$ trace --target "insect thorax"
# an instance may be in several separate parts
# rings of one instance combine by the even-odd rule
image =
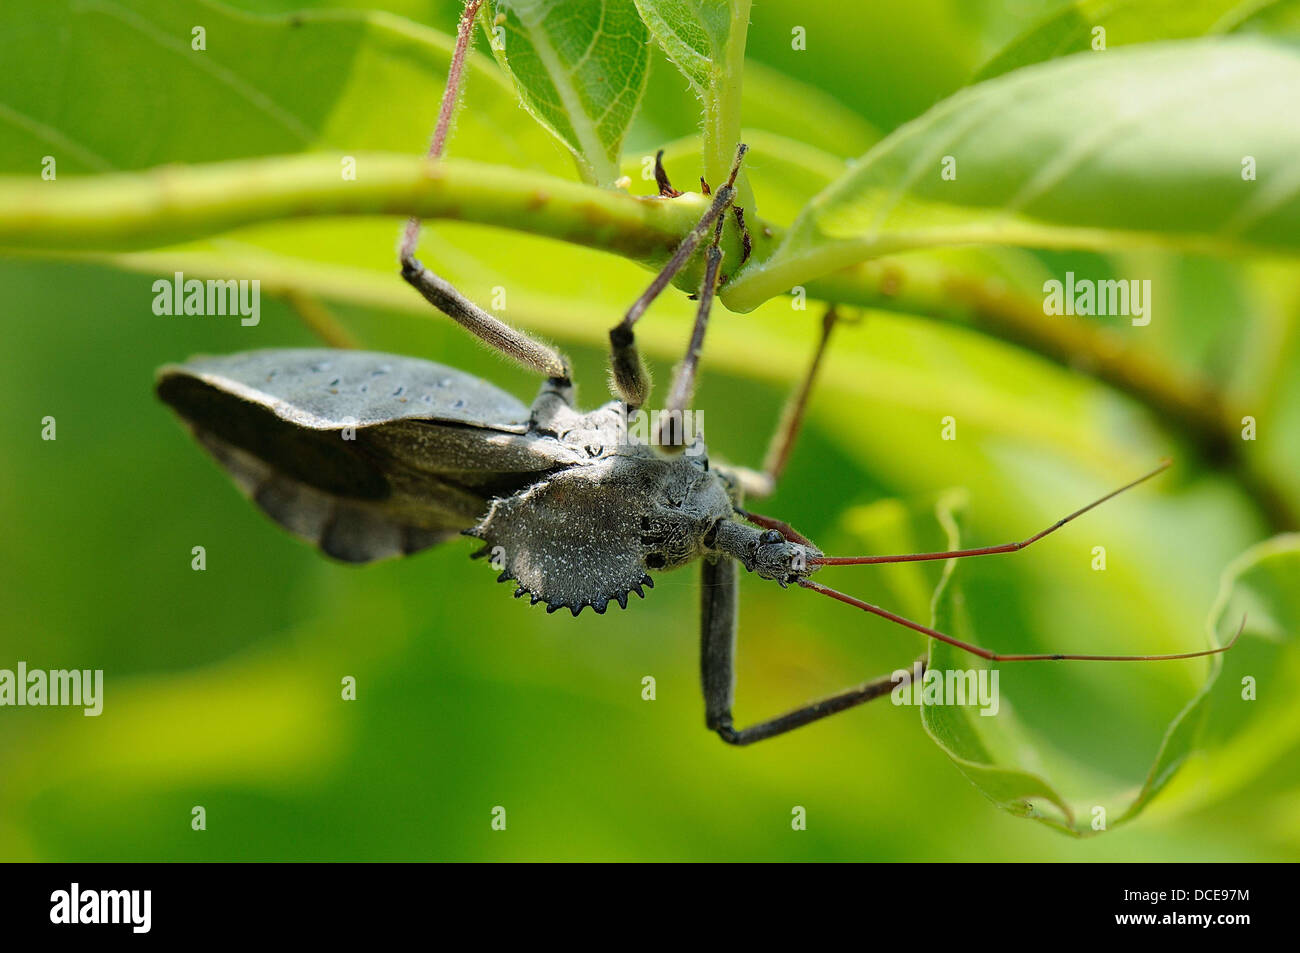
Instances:
[[[647,571],[673,569],[695,560],[708,550],[707,538],[719,522],[733,514],[727,483],[709,467],[702,441],[673,456],[630,437],[617,401],[585,414],[573,410],[561,394],[544,393],[533,407],[532,431],[562,443],[582,458],[576,464],[559,469],[514,495],[492,500],[485,518],[468,533],[486,542],[479,554],[500,559],[501,581],[516,580],[516,596],[528,595],[554,609],[564,605],[576,613],[589,604],[601,613],[612,598],[625,606],[627,594],[651,583]]]

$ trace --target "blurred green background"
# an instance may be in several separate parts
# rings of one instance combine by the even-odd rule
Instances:
[[[4,462],[0,469],[0,666],[104,668],[105,714],[88,719],[75,709],[0,709],[0,860],[567,860],[1282,860],[1300,857],[1300,707],[1288,561],[1262,601],[1269,609],[1228,659],[1206,738],[1168,788],[1137,820],[1082,841],[997,810],[925,734],[917,711],[880,702],[748,749],[730,749],[704,730],[697,667],[697,578],[694,568],[659,576],[647,599],[601,617],[529,610],[457,541],[404,561],[357,568],[335,565],[275,527],[241,496],[151,393],[155,367],[194,354],[314,343],[277,289],[314,287],[364,347],[423,356],[480,374],[528,401],[537,385],[413,299],[395,273],[396,218],[267,225],[175,249],[51,261],[15,254],[0,260],[7,346],[0,350]],[[776,498],[760,508],[788,519],[834,554],[942,547],[932,504],[945,488],[967,489],[963,538],[971,545],[1022,538],[1172,453],[1174,471],[1019,555],[967,562],[956,574],[981,643],[1009,651],[1175,652],[1201,648],[1224,568],[1246,548],[1285,528],[1144,407],[1087,377],[965,328],[875,311],[838,331],[798,449]],[[13,4],[0,15],[2,172],[37,175],[42,154],[58,154],[60,175],[306,150],[421,150],[435,117],[447,50],[455,3],[374,2],[407,20],[330,11],[304,31],[258,17],[314,6],[299,0],[237,4],[132,2]],[[999,48],[1060,3],[911,0],[846,9],[757,0],[748,42],[754,77],[745,126],[759,137],[751,173],[763,214],[783,223],[845,160],[962,85]],[[1294,508],[1300,508],[1300,277],[1288,262],[1180,257],[1176,254],[970,253],[964,260],[1039,288],[1043,275],[1151,276],[1160,310],[1140,342],[1172,367],[1206,376],[1262,422],[1252,458]],[[1206,680],[1208,662],[1003,669],[1001,689],[1018,731],[1017,761],[1052,778],[1084,812],[1099,803],[1116,819],[1144,782],[1169,723]],[[469,225],[431,224],[423,256],[480,302],[507,288],[507,318],[557,341],[573,360],[585,406],[605,400],[604,333],[645,284],[647,272],[611,256]],[[925,648],[921,637],[800,590],[787,590],[744,578],[736,714],[743,724],[906,665]],[[714,456],[757,466],[787,391],[810,355],[821,312],[776,300],[745,316],[719,311],[709,333],[699,396]],[[449,154],[574,175],[567,157],[515,104],[491,61],[479,57]],[[262,278],[263,320],[154,316],[152,281],[175,271]],[[692,135],[698,120],[681,78],[656,56],[645,108],[627,143],[635,192],[643,153]],[[827,569],[826,582],[926,622],[938,566]],[[684,345],[692,305],[674,291],[640,325],[661,386]],[[208,25],[209,59],[196,71],[185,49],[191,23]],[[1244,716],[1234,694],[1243,674],[1258,678],[1260,699]],[[692,182],[692,154],[672,151],[674,179]],[[810,50],[790,51],[790,23],[808,25]],[[57,418],[57,441],[39,439],[44,416]],[[342,677],[357,678],[357,701],[340,699]],[[207,830],[190,830],[192,806],[205,806]],[[194,545],[206,547],[207,571],[190,570]],[[958,440],[939,439],[946,415],[957,417]],[[807,808],[807,831],[790,829],[794,806]],[[495,805],[507,808],[508,830],[489,827]],[[1106,546],[1108,570],[1092,570],[1093,546]],[[657,679],[657,699],[641,700],[645,675]]]

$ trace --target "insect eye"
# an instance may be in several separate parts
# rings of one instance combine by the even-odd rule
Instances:
[[[760,543],[766,544],[781,543],[784,538],[778,530],[770,529],[763,532],[760,537]]]

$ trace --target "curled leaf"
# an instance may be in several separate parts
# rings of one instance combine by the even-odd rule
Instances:
[[[971,705],[927,704],[921,710],[923,727],[961,772],[998,807],[1016,816],[1035,819],[1072,836],[1093,836],[1138,816],[1198,748],[1207,708],[1226,656],[1210,656],[1201,687],[1169,723],[1146,778],[1137,788],[1117,788],[1089,777],[1090,765],[1072,765],[1069,758],[1046,742],[1032,727],[1019,719],[1005,691],[997,692],[996,663],[986,663],[945,643],[931,644],[929,668],[936,673],[974,669],[995,685],[994,714]],[[956,637],[981,645],[955,577],[959,560],[948,560],[933,598],[933,627]],[[1224,590],[1210,615],[1207,634],[1211,645],[1219,645],[1241,621],[1235,599],[1230,613],[1224,613],[1239,578],[1253,571],[1260,559],[1259,546],[1233,564],[1225,574]],[[957,499],[950,494],[940,499],[935,511],[948,536],[948,548],[958,548]],[[1300,603],[1293,604],[1292,631],[1300,618]],[[1294,536],[1288,557],[1300,565]]]

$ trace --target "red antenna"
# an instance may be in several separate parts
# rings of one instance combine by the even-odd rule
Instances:
[[[1197,658],[1226,652],[1235,645],[1246,625],[1245,615],[1230,642],[1224,646],[1192,652],[1160,655],[1097,655],[1052,653],[1030,654],[1002,654],[963,641],[864,601],[806,578],[798,579],[799,585],[883,618],[990,661],[1003,662],[1071,660],[1076,661],[1155,661]],[[1150,472],[1075,511],[1038,533],[1024,540],[995,546],[931,553],[860,557],[819,557],[808,560],[810,565],[833,566],[899,563],[957,558],[1016,552],[1047,536],[1066,524],[1103,503],[1161,473],[1172,464],[1167,458]],[[767,525],[776,521],[750,517],[759,525]],[[793,531],[781,531],[788,537],[797,536]]]
[[[1045,537],[1078,517],[1120,494],[1148,480],[1170,467],[1172,461],[1166,457],[1155,469],[1066,516],[1040,532],[1022,541],[987,547],[944,552],[864,557],[821,557],[808,560],[811,565],[849,565],[882,564],[945,559],[1016,552]]]
[[[861,609],[875,614],[937,640],[951,645],[990,661],[1005,662],[1070,660],[1081,661],[1158,661],[1196,658],[1226,652],[1234,646],[1245,626],[1246,618],[1244,614],[1239,628],[1227,645],[1194,652],[1159,655],[1096,655],[1051,653],[1037,654],[1001,654],[966,642],[910,620],[884,609],[807,579],[800,579],[799,585]]]

